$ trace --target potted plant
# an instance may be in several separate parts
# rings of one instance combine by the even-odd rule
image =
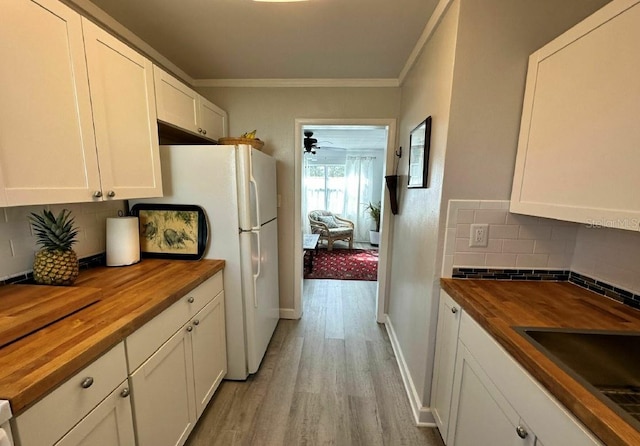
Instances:
[[[367,212],[369,216],[375,223],[375,230],[370,230],[370,244],[374,246],[378,246],[380,238],[380,224],[381,206],[381,202],[374,204],[370,202],[365,208],[365,212]]]

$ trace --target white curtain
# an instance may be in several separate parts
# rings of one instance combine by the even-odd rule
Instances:
[[[343,216],[348,219],[353,221],[355,225],[354,240],[360,242],[369,242],[369,229],[375,229],[375,223],[368,215],[365,211],[366,206],[373,200],[373,186],[372,181],[374,177],[374,165],[376,158],[369,156],[347,156],[346,163],[346,190],[344,202]]]

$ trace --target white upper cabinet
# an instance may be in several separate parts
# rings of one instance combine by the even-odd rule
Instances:
[[[211,140],[216,140],[226,135],[227,121],[227,113],[204,98],[180,81],[158,67],[154,65],[154,75],[156,88],[157,116],[158,120]]]
[[[0,17],[0,58],[2,65],[0,72],[0,172],[0,189],[4,190],[5,199],[0,195],[0,203],[8,206],[62,202],[90,201],[92,195],[100,186],[80,15],[56,0],[11,0],[3,2]]]
[[[640,50],[640,5],[638,0],[615,0],[530,56],[512,195],[511,208],[513,212],[638,231],[640,220],[640,177],[637,172],[640,161],[640,75]]]
[[[156,90],[157,114],[158,120],[168,123],[193,133],[198,133],[198,121],[197,117],[198,103],[198,94],[187,86],[155,65],[153,66]]]
[[[99,200],[157,197],[162,194],[152,63],[57,0],[11,0],[3,4],[0,20],[0,56],[4,69],[0,70],[0,200],[0,206],[14,206],[38,204],[83,202]]]
[[[162,187],[152,63],[147,59],[88,20],[83,19],[83,27],[91,96],[102,192],[107,199],[124,199],[162,196]]]

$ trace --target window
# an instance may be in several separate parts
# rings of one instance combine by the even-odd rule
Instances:
[[[345,178],[345,165],[320,164],[308,165],[306,174],[305,183],[307,208],[311,210],[316,209],[328,210],[334,213],[341,214],[344,210]]]

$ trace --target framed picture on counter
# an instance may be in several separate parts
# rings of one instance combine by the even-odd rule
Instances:
[[[205,213],[201,207],[194,205],[157,204],[141,203],[133,206],[131,213],[139,219],[139,233],[141,256],[149,258],[160,258],[190,260],[198,260],[203,257],[208,241],[208,226]]]

